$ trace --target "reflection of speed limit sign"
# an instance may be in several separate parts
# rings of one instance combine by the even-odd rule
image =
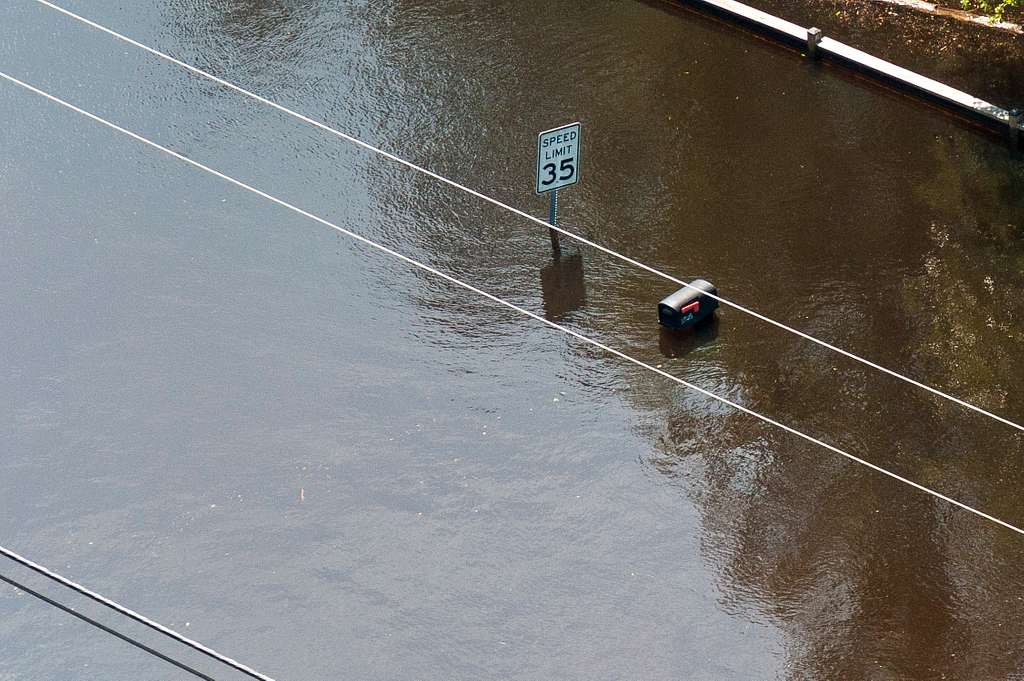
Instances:
[[[580,145],[581,139],[581,126],[579,122],[543,132],[538,135],[537,186],[536,192],[539,194],[577,183],[579,178]]]

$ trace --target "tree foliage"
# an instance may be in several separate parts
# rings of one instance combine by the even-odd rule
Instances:
[[[960,0],[962,8],[969,11],[971,10],[980,11],[990,16],[992,20],[998,22],[1003,20],[1005,13],[1008,9],[1017,8],[1021,7],[1021,0]]]

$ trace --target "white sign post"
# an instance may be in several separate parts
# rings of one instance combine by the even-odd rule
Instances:
[[[536,189],[538,194],[550,192],[549,225],[557,226],[557,213],[558,189],[579,182],[581,134],[581,124],[578,122],[542,132],[538,135]],[[549,233],[556,256],[560,251],[558,233],[552,228]]]

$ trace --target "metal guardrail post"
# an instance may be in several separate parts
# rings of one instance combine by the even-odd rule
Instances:
[[[1022,151],[1022,137],[1024,137],[1024,131],[1021,130],[1024,125],[1024,109],[1018,108],[1013,108],[1008,113],[1009,137],[1009,142],[1010,146],[1013,151]]]
[[[814,27],[807,29],[807,53],[810,58],[815,59],[819,59],[818,45],[821,41],[823,37],[823,33],[821,29]]]

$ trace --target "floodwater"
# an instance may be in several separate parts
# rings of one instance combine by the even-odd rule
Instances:
[[[7,83],[0,87],[0,542],[278,679],[1011,679],[1024,672],[1024,537],[496,306]],[[532,193],[536,132],[579,119],[584,127],[582,182],[560,195],[564,226],[676,276],[709,278],[726,297],[1019,422],[1024,419],[1024,166],[995,141],[937,112],[715,22],[656,3],[608,2],[303,2],[179,0],[139,3],[66,0],[66,7],[525,210],[546,216],[546,200]],[[0,6],[0,69],[279,197],[1010,523],[1024,524],[1024,434],[725,307],[715,325],[683,338],[658,331],[655,306],[672,284],[563,238],[563,258],[553,261],[546,230],[219,87],[27,0]],[[177,680],[185,674],[6,586],[0,590],[0,681]],[[226,679],[238,678],[6,563],[0,570]]]

